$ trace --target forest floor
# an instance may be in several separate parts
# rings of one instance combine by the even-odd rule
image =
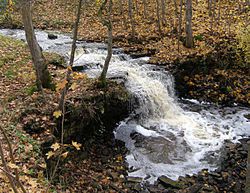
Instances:
[[[180,48],[178,53],[178,20],[173,17],[175,13],[173,3],[166,5],[168,12],[165,17],[168,22],[162,29],[162,34],[158,32],[155,7],[155,2],[148,4],[147,19],[144,18],[142,3],[138,1],[138,14],[135,13],[136,36],[131,38],[131,28],[124,29],[118,7],[113,9],[113,28],[114,45],[121,47],[128,53],[134,56],[150,56],[150,63],[160,65],[176,74],[180,74],[181,78],[176,75],[178,85],[188,89],[181,96],[205,100],[220,104],[230,104],[235,103],[249,105],[249,68],[245,56],[238,57],[237,45],[244,40],[240,39],[239,35],[244,36],[243,22],[246,18],[246,13],[244,9],[236,6],[234,0],[222,7],[220,19],[213,28],[213,33],[211,33],[210,17],[207,8],[203,3],[194,3],[194,48],[189,49],[182,45],[185,38],[183,26],[181,35]],[[35,76],[27,45],[20,41],[0,36],[0,105],[1,126],[6,132],[13,143],[13,149],[16,160],[16,164],[21,172],[20,179],[29,192],[42,192],[48,181],[46,177],[46,165],[44,156],[40,147],[42,141],[51,136],[50,129],[55,126],[55,120],[52,114],[52,109],[56,109],[59,96],[56,92],[45,89],[47,100],[46,104],[42,104],[42,97],[35,87]],[[96,137],[86,140],[89,147],[87,155],[85,149],[81,149],[83,157],[73,158],[77,150],[71,150],[73,154],[68,156],[73,159],[64,159],[64,168],[60,168],[56,185],[51,187],[51,191],[66,192],[114,192],[142,192],[142,188],[137,186],[136,179],[131,179],[130,183],[124,181],[127,171],[123,156],[126,152],[121,142],[113,141],[112,145],[113,136],[109,133],[105,139]],[[72,32],[77,2],[59,0],[57,1],[41,0],[43,1],[34,1],[33,15],[35,28],[43,30],[54,30],[64,32]],[[107,30],[99,21],[96,15],[97,9],[94,3],[86,2],[79,27],[79,39],[89,41],[106,42]],[[218,187],[221,178],[229,184],[244,179],[246,167],[246,161],[239,157],[239,162],[235,163],[236,173],[230,173],[212,174],[219,179],[217,184],[211,184],[204,178],[210,175],[203,171],[199,179],[187,183],[186,188],[183,192],[188,191],[189,186],[198,189],[206,191],[213,190],[219,192],[223,190],[229,192],[235,189],[228,189]],[[22,129],[31,120],[39,122],[42,132],[27,133]],[[55,82],[62,79],[65,69],[49,64],[49,68]],[[10,192],[7,176],[0,172],[0,192]],[[22,28],[20,13],[14,12],[13,19],[15,27]],[[46,58],[50,61],[60,60],[59,56],[47,53]],[[20,121],[23,112],[27,112],[28,108],[30,111],[25,118]],[[5,155],[10,162],[6,144],[4,144]],[[7,23],[1,18],[1,27],[8,27]],[[153,192],[161,191],[161,187],[151,187]],[[228,180],[228,176],[239,176],[239,178],[233,178],[233,182]],[[124,4],[125,13],[127,18],[127,8]],[[219,13],[216,5],[216,19]],[[202,186],[196,184],[199,180]],[[78,161],[84,162],[79,166]],[[245,153],[239,154],[244,157]],[[1,134],[1,141],[4,141]],[[42,112],[38,115],[37,111]],[[237,189],[241,190],[243,186]],[[233,151],[233,147],[229,151]]]

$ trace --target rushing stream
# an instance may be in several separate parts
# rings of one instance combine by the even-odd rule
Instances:
[[[202,104],[194,100],[180,100],[175,97],[174,86],[172,75],[155,66],[147,64],[148,57],[133,59],[129,56],[123,53],[122,49],[113,49],[113,55],[108,73],[108,77],[115,79],[123,79],[127,88],[134,98],[131,101],[131,115],[119,124],[115,132],[115,137],[120,140],[124,141],[130,153],[126,157],[131,171],[129,175],[141,177],[151,182],[155,180],[161,175],[165,175],[173,179],[190,174],[196,173],[202,169],[206,168],[212,170],[216,169],[220,156],[220,150],[226,140],[236,141],[243,137],[249,136],[250,132],[250,126],[249,121],[245,117],[249,112],[249,108],[239,107],[230,107],[223,108],[217,107],[211,104]],[[74,67],[80,69],[91,77],[95,77],[99,75],[107,53],[105,45],[94,43],[77,42],[77,49]],[[48,40],[46,32],[36,32],[37,38],[40,45],[44,51],[59,53],[67,58],[71,45],[72,40],[67,36],[59,34],[57,39],[53,40]],[[0,30],[0,33],[20,39],[25,39],[23,31],[19,30]]]

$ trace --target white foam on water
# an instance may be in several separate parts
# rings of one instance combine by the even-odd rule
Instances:
[[[108,72],[108,76],[122,76],[126,79],[125,84],[128,90],[135,99],[131,105],[134,109],[129,118],[120,123],[115,132],[116,138],[124,141],[130,153],[126,157],[130,167],[137,169],[128,175],[141,177],[146,179],[152,183],[161,175],[165,175],[175,180],[180,176],[196,173],[205,168],[212,170],[216,168],[220,153],[219,151],[225,140],[231,140],[235,142],[239,139],[250,134],[250,122],[243,116],[249,113],[249,108],[237,107],[220,108],[207,103],[201,103],[195,100],[186,100],[190,104],[178,102],[175,96],[173,79],[170,74],[159,70],[154,66],[147,64],[148,57],[133,59],[123,53],[113,55]],[[100,75],[101,71],[101,66],[104,62],[107,52],[102,44],[90,44],[78,42],[77,46],[80,48],[76,54],[75,65],[77,66],[81,65],[89,67],[86,73],[91,77],[96,77]],[[46,32],[36,32],[38,41],[44,50],[58,53],[66,56],[70,50],[71,39],[67,36],[59,35],[57,40],[48,40]],[[23,31],[0,30],[0,33],[24,40],[24,35]]]

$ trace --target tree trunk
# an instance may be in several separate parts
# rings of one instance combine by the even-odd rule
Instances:
[[[220,20],[221,8],[221,0],[219,0],[219,6],[218,19],[218,24],[220,24]]]
[[[132,0],[128,0],[128,12],[130,19],[131,26],[132,28],[131,36],[134,37],[135,35],[135,29],[133,17],[132,4]]]
[[[144,14],[144,18],[147,18],[147,13],[146,4],[146,0],[143,0]]]
[[[127,25],[126,18],[124,12],[122,1],[123,0],[118,0],[121,12],[123,19],[124,30],[125,29],[127,29]]]
[[[215,10],[216,0],[213,0],[213,12],[211,18],[211,24],[210,31],[212,35],[213,33],[213,26],[215,15]],[[211,1],[211,3],[212,3],[212,2]]]
[[[162,16],[162,26],[166,26],[166,19],[165,6],[165,0],[161,0]]]
[[[160,21],[160,17],[159,8],[160,10],[159,5],[159,0],[156,0],[156,4],[157,8],[156,6],[157,10],[157,22],[159,33],[160,34],[162,34]]]
[[[192,0],[187,0],[186,11],[186,47],[191,48],[193,46],[193,42],[192,27]]]
[[[138,8],[138,4],[137,0],[135,0],[136,11],[137,17],[139,15]]]
[[[108,16],[107,19],[109,20],[105,20],[102,15],[102,12],[105,7],[107,0],[105,0],[98,12],[98,17],[99,15],[100,20],[104,26],[105,25],[108,29],[108,52],[107,56],[105,60],[104,66],[101,74],[99,78],[99,86],[101,87],[105,87],[106,85],[106,77],[109,65],[112,55],[112,24],[110,14],[111,16],[112,8],[112,0],[110,0]]]
[[[178,8],[176,0],[174,0],[175,13],[174,22],[173,32],[176,33],[177,29],[177,24],[178,12]]]
[[[182,19],[182,12],[183,4],[183,0],[181,0],[180,5],[180,9],[179,22],[179,26],[178,41],[178,54],[179,52],[180,39],[181,33]]]
[[[73,40],[71,48],[71,52],[70,57],[69,66],[67,71],[66,80],[67,82],[62,92],[61,97],[59,104],[59,111],[60,109],[63,113],[63,108],[66,95],[67,95],[68,87],[70,80],[71,69],[69,67],[72,67],[74,62],[75,53],[76,47],[76,43],[78,31],[78,27],[80,19],[82,3],[82,0],[79,0],[78,8],[76,18],[74,29]]]
[[[51,79],[44,56],[43,55],[40,47],[36,39],[32,22],[32,18],[30,8],[30,1],[28,0],[22,0],[20,1],[21,5],[22,15],[23,19],[25,32],[26,38],[27,41],[30,49],[32,60],[34,64],[36,72],[37,79],[37,83],[42,91],[42,87],[49,88],[51,85]]]

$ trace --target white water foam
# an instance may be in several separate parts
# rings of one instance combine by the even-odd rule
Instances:
[[[242,137],[250,135],[250,125],[248,120],[243,116],[249,113],[249,109],[241,107],[223,108],[216,107],[211,104],[201,104],[194,100],[178,103],[175,97],[172,77],[168,73],[161,71],[154,66],[146,64],[148,58],[132,59],[128,55],[118,52],[121,50],[114,50],[118,53],[113,55],[108,73],[108,77],[122,76],[126,79],[125,83],[128,90],[133,95],[135,99],[132,103],[133,111],[129,118],[120,123],[115,132],[116,138],[124,141],[130,152],[126,157],[130,167],[136,170],[128,175],[141,177],[153,183],[160,175],[165,175],[173,179],[175,179],[186,174],[192,174],[197,172],[204,168],[212,170],[216,168],[220,153],[219,150],[227,138],[235,142]],[[91,77],[95,77],[99,76],[103,64],[107,53],[103,44],[90,44],[78,42],[78,51],[75,62],[76,66],[86,66],[86,73]],[[48,40],[46,32],[36,32],[38,41],[44,50],[56,52],[65,56],[70,52],[71,40],[68,36],[58,35],[58,39],[54,40]],[[23,31],[0,30],[0,32],[13,37],[20,38],[24,38]]]

